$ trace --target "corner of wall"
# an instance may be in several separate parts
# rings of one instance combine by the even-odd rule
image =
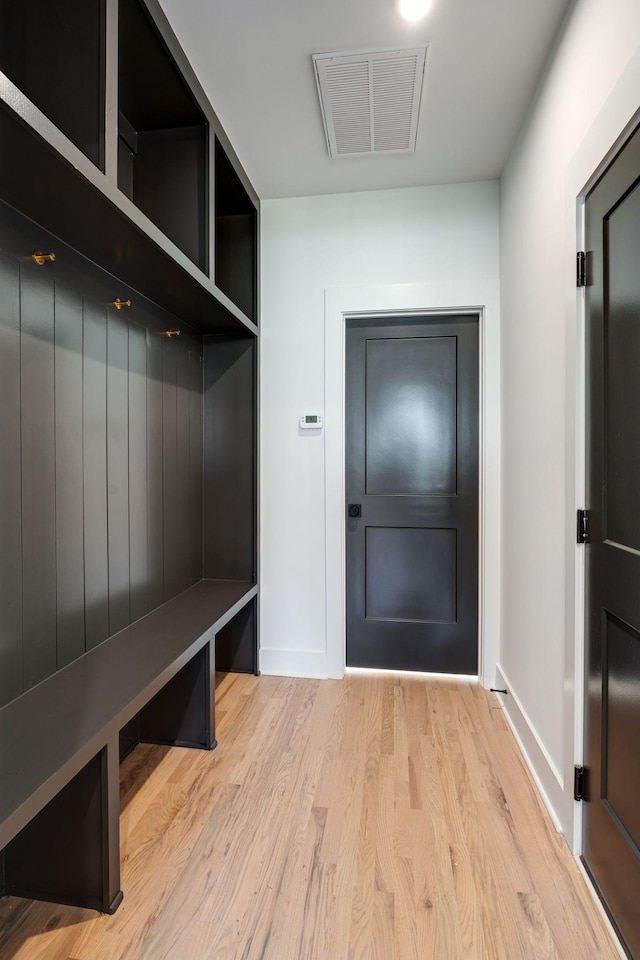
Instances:
[[[561,815],[564,805],[564,780],[552,760],[525,709],[514,690],[502,667],[497,664],[495,686],[507,690],[507,694],[498,694],[499,703],[509,726],[514,736],[544,804],[557,830],[570,838],[571,833]]]

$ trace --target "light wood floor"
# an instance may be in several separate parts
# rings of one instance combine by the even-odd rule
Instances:
[[[342,682],[225,676],[218,687],[218,748],[213,753],[139,746],[122,766],[122,905],[114,916],[11,899],[0,902],[0,959],[7,960],[458,960],[613,960],[617,957],[567,847],[544,812],[493,695],[476,686],[402,676],[349,676]]]

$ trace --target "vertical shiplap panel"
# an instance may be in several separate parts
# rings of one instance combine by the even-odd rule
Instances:
[[[202,364],[199,339],[169,340],[160,335],[167,324],[165,313],[141,299],[139,315],[123,316],[106,308],[113,294],[113,280],[56,244],[57,263],[39,266],[0,251],[0,507],[0,706],[93,647],[131,620],[139,618],[202,575]],[[45,246],[30,237],[34,225],[19,223],[16,214],[17,250],[32,249]],[[21,274],[24,282],[21,320]]]
[[[109,309],[107,325],[107,492],[109,595],[109,635],[114,634],[130,623],[129,522],[129,437],[128,394],[129,336],[128,323],[116,309]]]
[[[190,535],[189,514],[190,475],[191,471],[189,422],[190,406],[190,369],[189,362],[190,352],[186,343],[180,345],[177,351],[177,396],[176,415],[177,499],[176,503],[178,548],[177,554],[178,564],[177,574],[178,590],[186,589],[190,585],[189,568]]]
[[[164,599],[163,474],[163,339],[151,328],[147,333],[147,495],[148,551],[148,598],[150,611],[160,605]]]
[[[55,305],[55,429],[56,451],[56,565],[57,587],[57,664],[60,669],[85,652],[83,448],[83,324],[82,299],[80,292],[57,283]]]
[[[177,466],[177,368],[178,346],[173,339],[168,338],[164,340],[163,361],[163,506],[164,528],[164,600],[170,600],[178,591],[178,522],[177,499],[178,489]]]
[[[203,576],[203,370],[203,362],[201,354],[189,353],[189,371],[190,385],[189,434],[190,456],[189,515],[188,521],[190,542],[189,559],[189,575],[196,580]]]
[[[21,499],[20,382],[20,277],[18,261],[0,251],[0,411],[0,558],[0,707],[23,692],[22,625],[22,570]]]
[[[85,548],[85,621],[87,650],[93,648],[109,636],[109,581],[108,558],[107,485],[107,337],[106,308],[101,304],[84,299],[84,356],[83,379],[84,413],[83,433],[84,437],[84,526]]]
[[[148,532],[147,497],[147,358],[145,329],[132,321],[129,327],[129,377],[128,382],[129,404],[129,501],[130,609],[132,622],[145,615],[149,611],[148,588]]]
[[[54,672],[57,666],[56,633],[55,459],[54,318],[54,270],[28,263],[21,266],[21,393],[22,495],[23,647],[25,688],[29,688]]]

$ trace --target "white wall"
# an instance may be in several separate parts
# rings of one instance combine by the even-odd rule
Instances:
[[[350,311],[490,306],[485,315],[489,375],[485,401],[490,437],[486,468],[491,536],[498,540],[492,547],[487,618],[488,645],[495,662],[499,627],[496,564],[499,548],[499,383],[498,233],[498,188],[495,182],[268,201],[262,204],[261,471],[261,668],[264,672],[318,676],[340,675],[344,643],[335,576],[342,563],[339,531],[344,525],[344,504],[340,503],[341,401],[341,355],[338,336],[342,314]],[[321,435],[297,430],[300,414],[326,410],[325,430]]]
[[[574,726],[575,705],[580,706],[580,681],[574,691],[575,675],[581,673],[582,548],[575,547],[575,510],[579,503],[583,466],[581,459],[582,409],[580,298],[575,289],[575,252],[578,248],[576,198],[640,105],[640,3],[636,0],[578,0],[571,7],[555,51],[501,182],[501,273],[503,437],[503,549],[501,674],[511,690],[504,703],[560,824],[570,838],[574,815],[571,777],[575,751],[574,738],[580,743],[580,709]]]

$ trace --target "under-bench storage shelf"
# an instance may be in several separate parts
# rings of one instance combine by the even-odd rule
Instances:
[[[215,745],[214,717],[216,634],[223,629],[245,647],[244,656],[255,657],[255,585],[234,581],[202,581],[117,634],[0,710],[0,896],[7,894],[89,907],[113,913],[122,898],[119,885],[118,788],[117,769],[121,747],[120,732],[139,716],[137,740],[210,749]]]

